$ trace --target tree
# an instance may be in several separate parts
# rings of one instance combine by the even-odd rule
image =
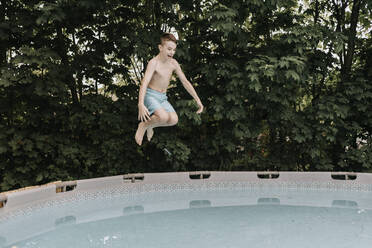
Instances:
[[[67,180],[121,174],[131,172],[202,170],[340,170],[370,171],[372,159],[371,138],[372,117],[370,111],[372,102],[371,43],[371,2],[363,0],[306,1],[302,2],[285,0],[259,1],[212,0],[120,1],[65,0],[39,1],[8,0],[0,3],[0,188],[4,190],[58,180]],[[187,76],[194,85],[206,108],[206,112],[199,116],[195,114],[196,105],[177,80],[172,81],[168,94],[180,117],[177,127],[157,129],[153,141],[138,148],[133,139],[137,123],[137,101],[139,84],[148,60],[157,54],[158,37],[164,31],[177,33],[179,40],[176,56]]]

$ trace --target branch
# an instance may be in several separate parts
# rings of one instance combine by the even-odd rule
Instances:
[[[138,72],[137,71],[136,63],[133,62],[133,61],[131,57],[131,63],[135,73],[136,79],[137,77],[138,82],[141,82],[140,72]],[[139,69],[137,70],[139,71]]]

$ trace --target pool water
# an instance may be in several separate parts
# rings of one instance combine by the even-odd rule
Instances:
[[[270,188],[248,189],[233,189],[179,190],[168,192],[145,192],[134,194],[115,194],[111,195],[99,194],[89,198],[71,201],[64,201],[48,204],[28,212],[24,211],[6,219],[0,220],[0,247],[22,248],[63,247],[131,247],[162,247],[209,247],[218,248],[237,247],[264,248],[269,247],[292,248],[321,247],[330,248],[334,247],[357,248],[372,247],[372,192],[345,191],[280,189]]]

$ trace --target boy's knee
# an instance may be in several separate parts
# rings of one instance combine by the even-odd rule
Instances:
[[[168,123],[170,125],[176,125],[178,122],[178,116],[175,114],[171,114],[169,118]]]
[[[159,115],[158,113],[159,122],[164,123],[168,122],[169,118],[168,114],[166,113],[160,113]]]

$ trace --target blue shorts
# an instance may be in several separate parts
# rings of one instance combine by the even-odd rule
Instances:
[[[174,108],[172,106],[167,100],[167,98],[166,93],[162,93],[158,91],[151,89],[152,88],[147,88],[144,100],[144,104],[147,108],[151,116],[154,112],[159,109],[162,108],[167,112],[175,112]]]

